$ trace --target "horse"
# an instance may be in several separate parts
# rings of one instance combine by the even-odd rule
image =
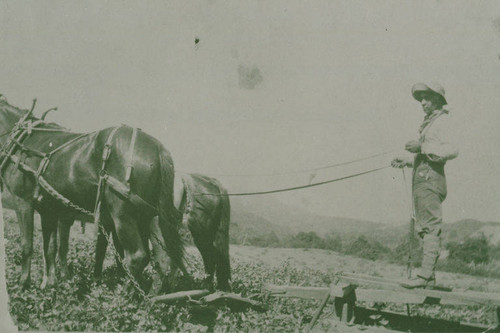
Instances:
[[[212,290],[215,274],[217,278],[217,289],[225,291],[231,291],[229,282],[231,278],[229,248],[230,203],[227,191],[217,179],[198,174],[184,174],[179,177],[175,176],[174,185],[174,205],[182,215],[182,225],[189,230],[193,240],[201,255],[204,263],[205,272],[207,277],[203,283]],[[96,251],[96,260],[94,270],[96,277],[99,278],[102,271],[103,260],[108,243],[107,237],[100,237],[97,242]],[[169,262],[164,260],[164,257],[156,257],[158,266],[161,276],[165,276],[166,272],[175,270],[175,267],[169,267]],[[154,252],[161,251],[165,245],[160,238],[152,238],[151,242]],[[154,294],[159,293],[165,282],[157,277],[150,292]],[[61,240],[61,244],[67,244],[70,224],[64,223],[59,227],[66,231],[62,233],[68,236]],[[155,217],[151,226],[153,232],[159,233],[159,220]],[[120,242],[114,237],[113,243],[118,253],[121,254]],[[60,258],[60,262],[66,262],[66,258]],[[112,229],[107,232],[115,234]],[[120,266],[119,259],[117,265]]]
[[[210,290],[216,275],[217,281],[217,289],[225,291],[231,291],[230,283],[231,277],[229,247],[230,203],[227,191],[217,179],[199,174],[185,174],[180,177],[182,186],[174,186],[174,204],[182,214],[182,223],[190,232],[194,243],[202,256],[206,275],[205,284]],[[155,250],[163,245],[154,244],[162,239],[155,239],[153,245]],[[159,264],[162,272],[167,269],[165,262]],[[155,218],[152,228],[158,228],[158,222]],[[174,184],[180,183],[175,180]]]
[[[0,173],[2,186],[11,194],[20,228],[22,246],[20,285],[24,290],[29,287],[31,279],[31,262],[33,251],[33,219],[35,210],[41,215],[43,241],[44,269],[41,289],[56,284],[57,221],[71,222],[83,215],[95,215],[96,220],[103,229],[115,230],[117,239],[123,248],[125,267],[139,284],[143,282],[142,273],[150,258],[148,242],[150,238],[161,239],[164,244],[164,251],[160,253],[155,252],[156,260],[166,260],[186,274],[184,244],[178,229],[179,215],[173,204],[174,165],[170,152],[156,139],[140,130],[125,126],[107,128],[90,133],[73,133],[54,123],[48,123],[32,115],[35,103],[30,111],[10,105],[4,97],[0,101]],[[158,233],[150,231],[153,216],[158,216]]]

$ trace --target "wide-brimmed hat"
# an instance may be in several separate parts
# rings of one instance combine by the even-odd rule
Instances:
[[[412,94],[415,99],[419,101],[423,100],[422,99],[421,94],[424,92],[430,92],[436,94],[442,98],[443,104],[444,105],[448,104],[445,97],[445,90],[440,84],[431,82],[427,84],[423,83],[417,83],[413,85],[412,90]]]

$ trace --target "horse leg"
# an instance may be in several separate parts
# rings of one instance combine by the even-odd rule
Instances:
[[[193,240],[201,255],[203,260],[205,271],[207,276],[204,281],[204,285],[211,290],[213,289],[216,263],[215,257],[216,255],[216,251],[214,246],[204,238],[204,235],[199,235],[196,233],[192,233],[193,237]]]
[[[104,223],[105,223],[105,219],[101,217],[101,221],[96,222],[98,227],[97,235],[96,248],[95,257],[94,276],[95,280],[100,281],[102,276],[103,265],[108,244],[107,233],[108,235],[108,230],[105,230]]]
[[[98,222],[98,234],[96,246],[96,257],[94,269],[94,276],[96,280],[100,280],[102,276],[103,265],[108,244],[108,238],[111,233],[113,240],[113,245],[115,249],[115,258],[120,276],[124,273],[123,266],[121,262],[124,255],[123,250],[113,226],[113,221],[108,212],[101,212],[101,221]]]
[[[230,277],[230,265],[229,252],[224,249],[217,248],[216,244],[216,261],[217,259],[216,267],[217,289],[224,291],[231,291],[231,287],[229,283]]]
[[[57,241],[57,224],[58,220],[57,217],[47,213],[43,213],[41,216],[42,231],[43,241],[43,249],[45,266],[44,273],[40,289],[45,289],[45,287],[51,287],[55,285],[56,279],[56,263]]]
[[[154,267],[153,284],[151,288],[149,293],[152,295],[158,295],[164,288],[168,288],[168,282],[169,271],[172,273],[169,277],[173,279],[176,270],[174,266],[171,267],[171,262],[166,252],[162,234],[160,229],[158,217],[156,217],[151,221],[150,228],[150,241],[152,245],[153,253]]]
[[[121,276],[123,276],[125,272],[122,262],[123,256],[124,258],[124,253],[123,246],[121,245],[116,232],[117,231],[113,230],[112,229],[113,245],[116,251],[115,252],[115,259],[117,267],[118,273]]]
[[[120,211],[110,213],[114,222],[115,228],[119,242],[123,246],[124,254],[123,264],[128,270],[139,284],[139,285],[143,285],[143,278],[142,273],[144,269],[149,261],[149,249],[148,242],[149,226],[141,231],[137,221],[131,217],[131,215],[122,210]]]
[[[21,274],[19,284],[22,289],[26,289],[30,286],[31,263],[33,252],[33,240],[34,218],[34,211],[33,206],[17,199],[16,206],[17,206],[16,213],[21,235],[21,245],[22,249],[21,260]]]
[[[225,291],[231,291],[231,287],[229,281],[231,278],[230,266],[229,245],[229,239],[228,230],[224,230],[224,227],[222,227],[223,232],[221,232],[221,228],[219,225],[219,229],[214,238],[215,238],[213,244],[215,253],[217,285],[217,289]]]
[[[72,218],[60,218],[58,224],[58,240],[59,238],[58,254],[60,269],[61,278],[66,279],[69,277],[69,272],[67,262],[67,258],[69,239],[71,226],[73,225],[74,221]]]

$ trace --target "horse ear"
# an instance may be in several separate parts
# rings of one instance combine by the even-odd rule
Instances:
[[[57,111],[57,109],[59,108],[55,107],[53,108],[52,108],[46,111],[42,114],[41,119],[42,120],[43,120],[44,122],[45,118],[50,111]]]

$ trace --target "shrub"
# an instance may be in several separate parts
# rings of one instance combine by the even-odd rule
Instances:
[[[342,249],[342,241],[340,235],[333,233],[329,233],[331,234],[327,235],[324,241],[325,249],[331,250],[333,251],[340,252]]]
[[[490,245],[489,252],[490,260],[493,260],[500,261],[500,244],[496,244],[498,245]]]
[[[294,248],[310,248],[325,249],[325,243],[323,239],[318,236],[315,232],[299,232],[298,234],[291,238],[290,242],[287,246]]]
[[[479,237],[467,237],[464,241],[460,243],[456,242],[451,242],[446,245],[447,250],[449,250],[449,260],[458,260],[467,263],[476,263],[474,264],[486,263],[490,261],[489,252],[489,246],[487,238],[483,234]]]
[[[274,232],[271,232],[261,236],[256,236],[252,237],[247,240],[248,244],[255,246],[262,247],[277,247],[281,244],[280,240]]]
[[[360,236],[344,247],[344,253],[351,255],[359,256],[359,257],[372,260],[382,259],[390,257],[391,250],[380,243],[376,241],[372,241],[368,240],[365,236]]]
[[[391,250],[390,261],[396,263],[406,265],[407,263],[410,250],[409,241],[408,237],[404,237],[392,251]],[[421,266],[423,255],[422,243],[418,237],[414,237],[411,248],[412,252],[412,261],[414,266],[417,267]]]

